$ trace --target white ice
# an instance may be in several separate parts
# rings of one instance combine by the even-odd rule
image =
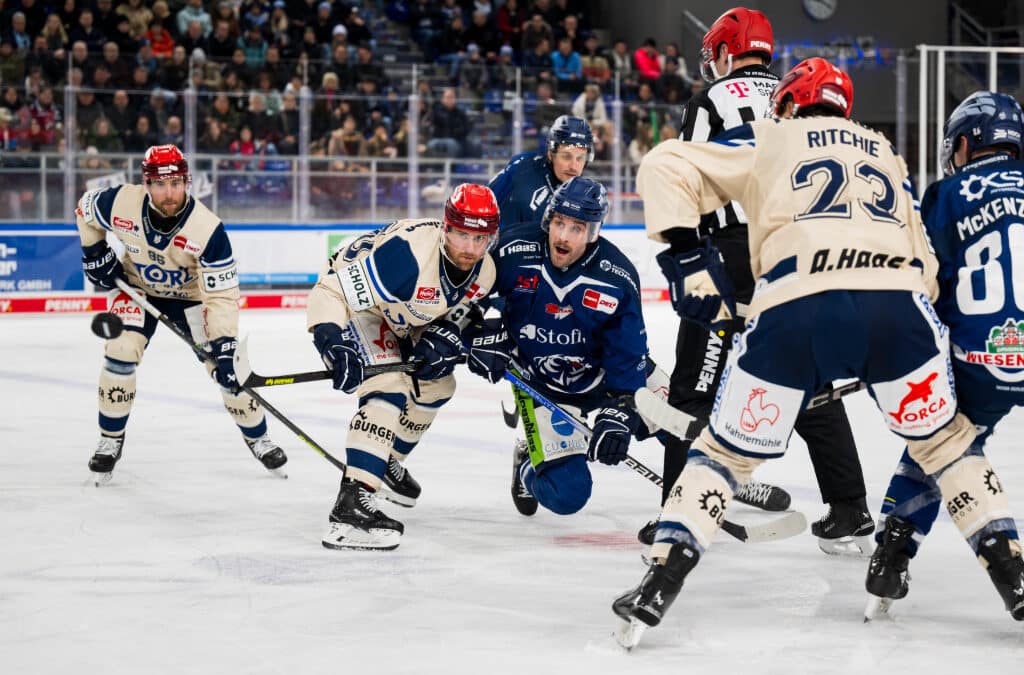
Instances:
[[[517,515],[509,495],[512,432],[502,423],[499,407],[508,390],[459,371],[459,390],[407,464],[425,490],[416,508],[384,507],[407,526],[401,547],[389,553],[327,551],[319,544],[336,491],[339,473],[280,424],[270,420],[271,435],[287,450],[289,480],[275,479],[252,458],[220,404],[218,393],[188,349],[166,330],[159,331],[139,370],[137,403],[128,426],[125,453],[109,486],[94,488],[86,464],[97,440],[95,395],[103,345],[89,333],[89,316],[4,317],[0,325],[3,452],[0,457],[0,668],[2,673],[403,673],[787,673],[1006,673],[1019,668],[1024,649],[1024,625],[1012,621],[981,568],[947,517],[942,518],[912,565],[911,595],[896,604],[894,622],[863,625],[865,561],[825,557],[809,532],[781,543],[742,544],[722,534],[694,572],[667,618],[630,655],[614,651],[609,637],[616,623],[609,604],[644,575],[635,531],[658,511],[657,488],[624,467],[594,466],[595,494],[583,512],[570,517]],[[269,373],[320,368],[300,311],[246,311],[241,319],[256,370]],[[317,441],[343,459],[346,426],[356,402],[322,382],[263,390],[268,398]],[[877,509],[901,448],[866,395],[847,399],[865,470],[870,504]],[[810,521],[824,512],[804,446],[796,438],[786,457],[763,466],[758,477],[786,486]],[[1019,415],[1005,420],[989,450],[1017,513],[1024,513],[1024,467],[1014,442],[1024,430]],[[670,368],[676,323],[665,303],[645,307],[654,355]],[[652,441],[633,448],[635,456],[661,470],[660,447]],[[730,512],[733,520],[754,520],[761,515],[739,506]]]

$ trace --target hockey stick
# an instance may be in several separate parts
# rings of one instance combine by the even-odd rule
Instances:
[[[801,512],[791,511],[772,521],[758,525],[745,526],[728,520],[723,520],[722,529],[740,541],[754,543],[777,540],[794,536],[803,532],[807,527],[806,519]],[[547,408],[556,416],[570,425],[589,439],[592,435],[592,430],[585,423],[563,409],[521,379],[517,373],[507,369],[504,378],[535,400],[534,401]],[[636,472],[659,487],[663,486],[662,478],[654,471],[627,453],[624,463]],[[642,387],[637,393],[646,392],[656,399],[656,394]],[[662,427],[674,434],[670,429]]]
[[[272,375],[262,375],[253,371],[248,358],[247,337],[240,339],[235,355],[235,364],[236,374],[241,382],[243,387],[254,388],[295,384],[314,381],[329,380],[333,378],[333,373],[329,370],[310,371]],[[396,372],[411,373],[421,365],[417,362],[402,362],[393,364],[369,365],[363,367],[364,379],[385,373]]]
[[[197,344],[181,329],[134,288],[122,279],[117,279],[117,286],[125,293],[140,307],[170,329],[177,336],[185,342],[201,360],[205,362],[210,360],[210,355],[207,351]],[[330,463],[343,472],[346,470],[346,464],[329,453],[311,438],[295,424],[250,387],[243,384],[240,388],[250,395],[257,402],[308,445]]]

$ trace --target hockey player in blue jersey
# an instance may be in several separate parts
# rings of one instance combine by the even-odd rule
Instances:
[[[961,411],[978,427],[978,435],[967,454],[979,455],[997,423],[1015,406],[1024,404],[1024,338],[1024,287],[1020,287],[1021,275],[1016,272],[1024,262],[1024,227],[1019,221],[1024,212],[1024,146],[1021,108],[1011,96],[984,91],[969,96],[953,111],[944,129],[942,164],[948,177],[929,186],[921,204],[922,218],[939,262],[940,296],[935,309],[949,330],[957,395]],[[872,596],[866,614],[870,618],[887,611],[892,602],[908,594],[908,566],[938,515],[942,500],[938,485],[905,450],[880,510],[884,526],[876,536],[878,545],[872,558],[865,586]],[[1013,519],[1008,514],[991,530],[968,541],[983,562],[1015,619],[1024,619],[1024,564]],[[968,495],[948,509],[971,510],[974,499]],[[986,487],[994,494],[1003,490],[993,473]]]
[[[533,515],[539,503],[562,516],[580,511],[590,497],[592,482],[587,460],[616,465],[624,459],[631,439],[642,423],[632,404],[632,393],[646,384],[646,333],[642,316],[636,269],[620,250],[598,234],[608,209],[605,187],[589,178],[575,177],[557,187],[540,221],[502,229],[495,257],[498,272],[493,292],[505,300],[501,318],[478,322],[463,331],[472,371],[496,383],[508,367],[514,367],[535,389],[579,417],[597,409],[591,441],[565,423],[552,419],[551,411],[536,405],[523,392],[515,390],[527,441],[516,443],[512,495],[516,507],[523,515]]]
[[[544,214],[549,199],[557,187],[574,177],[582,175],[586,165],[593,160],[594,154],[592,129],[584,119],[562,115],[555,120],[549,132],[546,151],[522,153],[512,158],[506,167],[491,180],[489,185],[498,200],[502,227],[523,222],[538,223]]]

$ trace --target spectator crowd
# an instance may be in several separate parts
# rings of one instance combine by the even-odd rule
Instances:
[[[691,75],[675,44],[660,48],[651,38],[634,47],[595,26],[592,3],[582,0],[73,0],[0,0],[0,144],[5,154],[56,151],[63,147],[68,114],[74,115],[75,147],[87,149],[95,166],[109,153],[137,153],[156,143],[184,143],[184,90],[192,86],[197,94],[197,148],[200,152],[240,156],[238,168],[275,155],[294,155],[299,149],[300,95],[305,84],[312,90],[311,154],[332,157],[402,157],[408,152],[410,63],[418,63],[417,91],[420,103],[416,121],[422,155],[438,157],[480,157],[484,152],[479,125],[485,113],[507,132],[511,127],[509,98],[519,84],[525,104],[526,133],[542,139],[555,117],[566,112],[589,120],[595,132],[597,159],[606,159],[616,133],[636,160],[661,138],[675,135],[683,104],[703,85]],[[609,102],[616,94],[624,100],[623,129],[614,130]],[[75,101],[64,100],[70,83]]]

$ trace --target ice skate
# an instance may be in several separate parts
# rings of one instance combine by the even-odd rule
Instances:
[[[322,545],[326,548],[341,550],[349,549],[366,550],[391,550],[397,548],[404,530],[402,523],[387,516],[377,508],[374,492],[365,484],[343,478],[335,505],[330,514],[330,524],[327,532],[322,539]]]
[[[1005,533],[999,532],[985,538],[979,545],[978,555],[987,563],[987,571],[991,579],[1011,616],[1018,621],[1024,620],[1024,561],[1019,550],[1019,545],[1011,547],[1011,541]]]
[[[101,435],[97,448],[88,464],[90,470],[94,474],[93,478],[97,487],[104,485],[112,479],[112,472],[122,453],[124,437],[113,437]]]
[[[408,508],[414,506],[421,492],[421,486],[411,475],[405,467],[393,456],[389,456],[388,462],[379,495],[386,500],[395,504]]]
[[[787,511],[791,503],[791,497],[786,491],[779,487],[757,481],[752,479],[738,491],[734,494],[733,499],[738,502],[763,510],[773,512]]]
[[[283,468],[287,461],[287,457],[282,449],[270,440],[268,435],[266,434],[256,439],[244,438],[246,444],[255,457],[273,474],[281,478],[287,478],[287,474]]]
[[[868,510],[865,498],[856,500],[842,501],[830,504],[828,513],[811,525],[811,531],[818,539],[819,547],[825,554],[851,556],[869,556],[874,547],[873,542],[874,522]]]
[[[694,568],[699,560],[699,553],[685,543],[677,543],[672,546],[664,564],[652,564],[638,586],[614,600],[612,608],[614,613],[628,625],[619,627],[615,634],[616,639],[623,648],[630,649],[635,647],[646,628],[658,625],[682,588],[683,582],[688,573]]]
[[[538,501],[529,491],[522,479],[523,472],[528,453],[528,447],[525,441],[517,440],[514,448],[513,477],[511,488],[511,493],[514,504],[519,513],[526,516],[531,516],[535,514],[538,508]]]
[[[907,551],[907,546],[914,532],[913,524],[891,516],[886,519],[881,543],[877,547],[872,555],[865,583],[866,589],[871,596],[865,610],[865,622],[887,617],[893,601],[904,597],[908,594],[910,577],[908,569],[910,557]]]

